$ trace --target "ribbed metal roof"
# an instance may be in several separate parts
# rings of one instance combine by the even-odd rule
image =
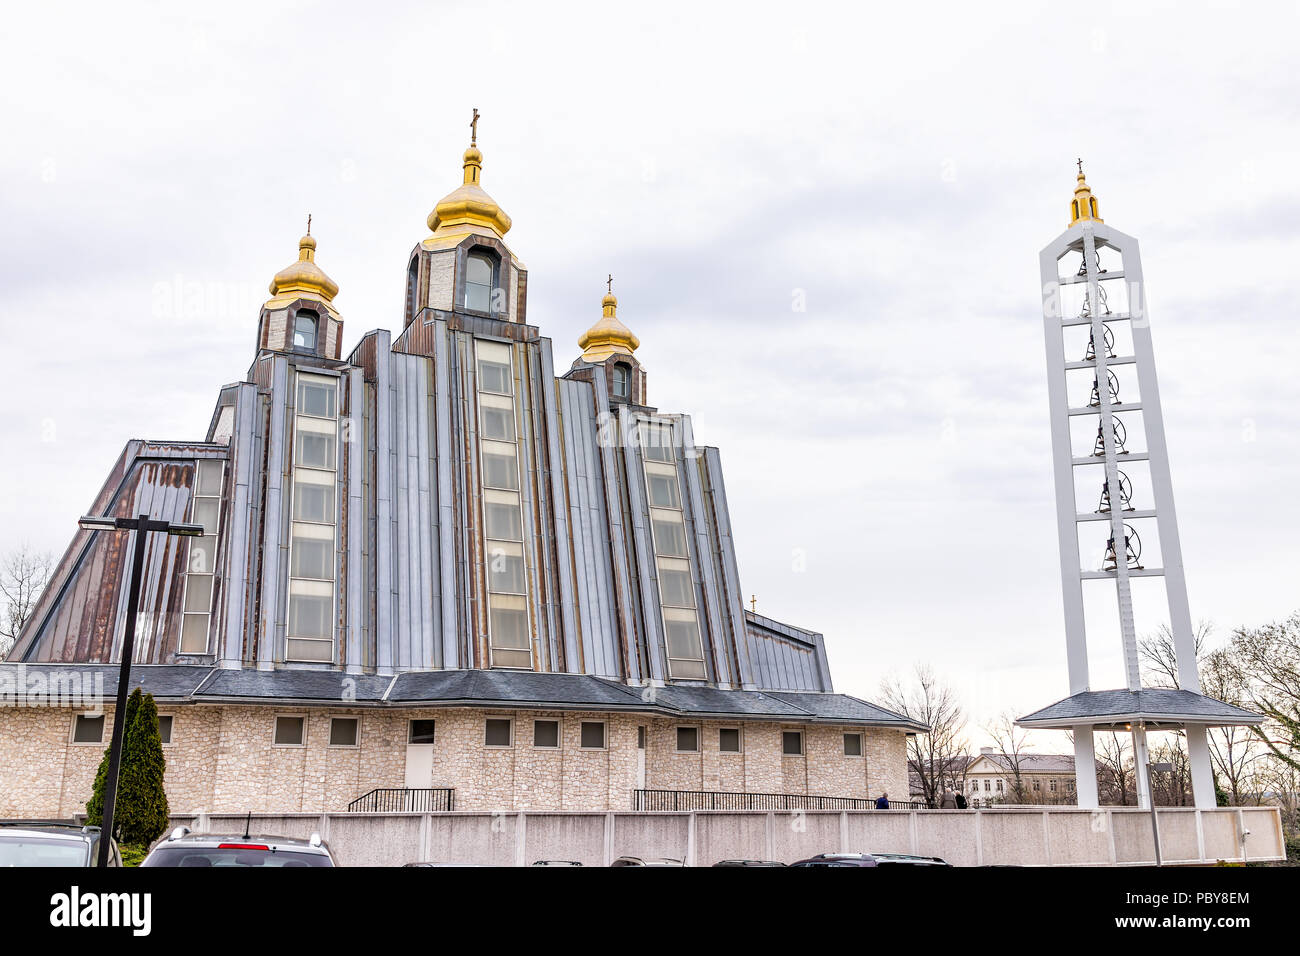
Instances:
[[[1144,688],[1135,692],[1126,689],[1086,691],[1068,697],[1019,719],[1017,724],[1062,729],[1082,723],[1127,723],[1139,720],[1160,723],[1199,723],[1213,725],[1242,725],[1263,723],[1263,717],[1231,704],[1186,690],[1157,688]]]

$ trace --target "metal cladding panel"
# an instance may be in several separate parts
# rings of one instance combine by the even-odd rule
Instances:
[[[29,662],[109,662],[120,659],[121,631],[127,600],[134,532],[79,532],[56,568],[44,598],[35,609],[20,644],[16,646],[10,660]],[[152,517],[179,523],[188,521],[196,459],[225,457],[226,446],[156,444],[133,442],[128,445],[91,511],[122,518],[147,513]],[[167,663],[174,659],[178,643],[187,549],[183,538],[151,533],[146,549],[133,660],[142,663]]]
[[[698,467],[698,452],[695,446],[690,418],[684,415],[679,419],[682,431],[681,454],[678,460],[679,471],[685,482],[689,494],[683,497],[690,502],[688,519],[695,556],[693,567],[698,592],[702,595],[703,605],[697,612],[705,645],[702,651],[711,668],[713,681],[731,683],[737,680],[733,654],[722,624],[720,587],[714,561],[717,543],[713,535],[714,530],[705,507]]]
[[[391,673],[394,665],[395,648],[394,621],[396,605],[394,560],[395,550],[395,519],[393,505],[393,490],[396,466],[392,443],[393,418],[395,413],[395,399],[392,387],[392,367],[394,362],[390,349],[388,332],[384,330],[376,335],[375,347],[379,356],[375,366],[375,415],[374,424],[375,446],[375,542],[373,554],[375,579],[375,645],[376,665],[380,673]]]
[[[568,485],[557,409],[559,390],[554,374],[550,339],[543,339],[538,352],[540,363],[539,396],[546,443],[545,452],[546,458],[545,481],[549,496],[554,535],[550,558],[554,565],[554,592],[562,638],[564,669],[569,672],[583,671],[577,624],[573,553],[570,534]]]
[[[270,418],[267,451],[260,570],[261,589],[259,618],[257,622],[256,659],[259,667],[268,668],[273,666],[283,632],[287,601],[284,582],[288,570],[286,557],[287,551],[284,528],[287,518],[287,478],[291,464],[287,437],[288,419],[292,409],[288,406],[289,390],[287,361],[281,356],[275,356],[272,376]]]
[[[440,617],[441,645],[438,664],[443,667],[462,666],[458,638],[460,630],[457,619],[455,549],[456,506],[452,474],[451,401],[452,369],[446,323],[439,320],[432,331],[434,351],[434,393],[433,398],[436,469],[436,517],[438,541],[438,574],[440,599],[436,604]]]
[[[531,343],[520,347],[522,381],[518,398],[518,411],[524,427],[519,434],[520,463],[525,525],[533,536],[532,553],[536,559],[533,580],[537,622],[538,656],[542,669],[553,672],[562,670],[564,657],[556,579],[555,540],[556,512],[552,505],[547,431],[544,424],[544,404],[551,380],[544,375],[540,354],[547,349]]]
[[[767,690],[831,692],[829,673],[825,663],[824,642],[821,635],[790,627],[757,615],[747,614],[748,641],[755,668],[755,675],[759,688]]]
[[[569,495],[569,522],[572,534],[575,610],[580,629],[583,672],[604,677],[620,677],[623,671],[614,569],[611,562],[611,534],[599,437],[600,430],[595,413],[593,388],[588,383],[562,379],[558,384]]]
[[[437,642],[434,620],[434,531],[431,506],[431,472],[430,363],[426,357],[393,353],[393,374],[395,410],[393,439],[397,463],[395,505],[397,523],[395,576],[397,601],[396,656],[395,664],[398,669],[434,667],[434,647]]]
[[[514,404],[517,433],[517,466],[519,471],[521,516],[524,539],[525,564],[529,590],[528,615],[534,667],[543,671],[557,670],[553,633],[554,605],[548,601],[546,554],[545,510],[541,506],[538,479],[535,425],[532,402],[533,387],[531,349],[525,345],[517,345],[513,348],[515,389]],[[476,406],[471,406],[475,432],[478,425]]]
[[[367,393],[363,369],[356,368],[349,371],[343,379],[347,401],[347,425],[342,446],[347,505],[343,512],[340,539],[343,550],[343,584],[346,612],[344,622],[344,660],[349,671],[355,673],[360,671],[364,662],[364,637],[368,603],[365,599],[367,552],[365,545],[365,535],[368,523],[365,504],[365,477],[367,457],[366,401]]]
[[[741,685],[747,687],[756,684],[744,614],[743,595],[739,580],[738,569],[718,448],[706,447],[699,461],[702,482],[713,525],[713,538],[716,550],[712,558],[716,561],[722,623]]]
[[[659,614],[660,607],[647,496],[643,486],[640,443],[622,441],[620,445],[624,467],[621,473],[625,483],[618,505],[627,507],[630,546],[626,552],[629,563],[628,576],[636,580],[640,597],[638,620],[641,626],[635,633],[639,635],[644,647],[649,665],[649,677],[653,680],[665,680],[667,676],[666,647]],[[621,408],[618,415],[619,436],[627,435],[634,422],[627,409]],[[598,368],[596,382],[603,391],[603,369]]]
[[[256,531],[255,514],[252,504],[260,479],[259,464],[261,405],[256,386],[250,383],[240,383],[235,394],[234,429],[231,438],[224,491],[227,496],[222,537],[219,541],[219,562],[224,574],[222,600],[214,608],[215,652],[217,660],[228,666],[238,666],[243,656],[250,615],[251,551]]]

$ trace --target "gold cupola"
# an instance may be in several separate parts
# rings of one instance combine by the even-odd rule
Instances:
[[[1079,169],[1075,191],[1071,206],[1071,219],[1070,226],[1074,226],[1080,222],[1085,221],[1101,223],[1097,199],[1092,195],[1082,170],[1082,159],[1078,163]]]
[[[435,235],[452,233],[487,231],[502,239],[511,227],[511,219],[494,199],[481,188],[482,152],[476,147],[476,125],[480,114],[475,108],[471,129],[471,144],[463,154],[463,182],[461,186],[441,199],[427,218],[427,225]]]
[[[318,300],[333,312],[332,301],[340,287],[315,263],[314,259],[317,242],[310,234],[310,221],[307,232],[299,241],[299,259],[276,274],[268,286],[273,298],[266,303],[266,308],[272,310],[282,307],[295,299],[304,298]]]
[[[639,338],[616,317],[617,299],[612,293],[612,277],[609,281],[609,290],[602,300],[602,318],[579,338],[578,343],[583,352],[581,357],[583,361],[593,364],[600,364],[614,354],[632,355],[639,345]]]

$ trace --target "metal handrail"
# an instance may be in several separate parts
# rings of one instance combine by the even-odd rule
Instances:
[[[660,790],[639,789],[633,791],[635,811],[741,810],[855,810],[876,809],[876,801],[870,798],[793,794],[707,791]],[[911,810],[928,808],[924,803],[913,801],[899,801],[889,800],[889,809]]]
[[[377,788],[351,801],[347,808],[347,812],[426,812],[451,811],[454,807],[454,788]]]

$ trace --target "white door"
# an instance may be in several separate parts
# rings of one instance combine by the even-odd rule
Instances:
[[[406,753],[405,774],[405,787],[409,789],[427,789],[431,787],[433,763],[433,744],[408,744]]]

